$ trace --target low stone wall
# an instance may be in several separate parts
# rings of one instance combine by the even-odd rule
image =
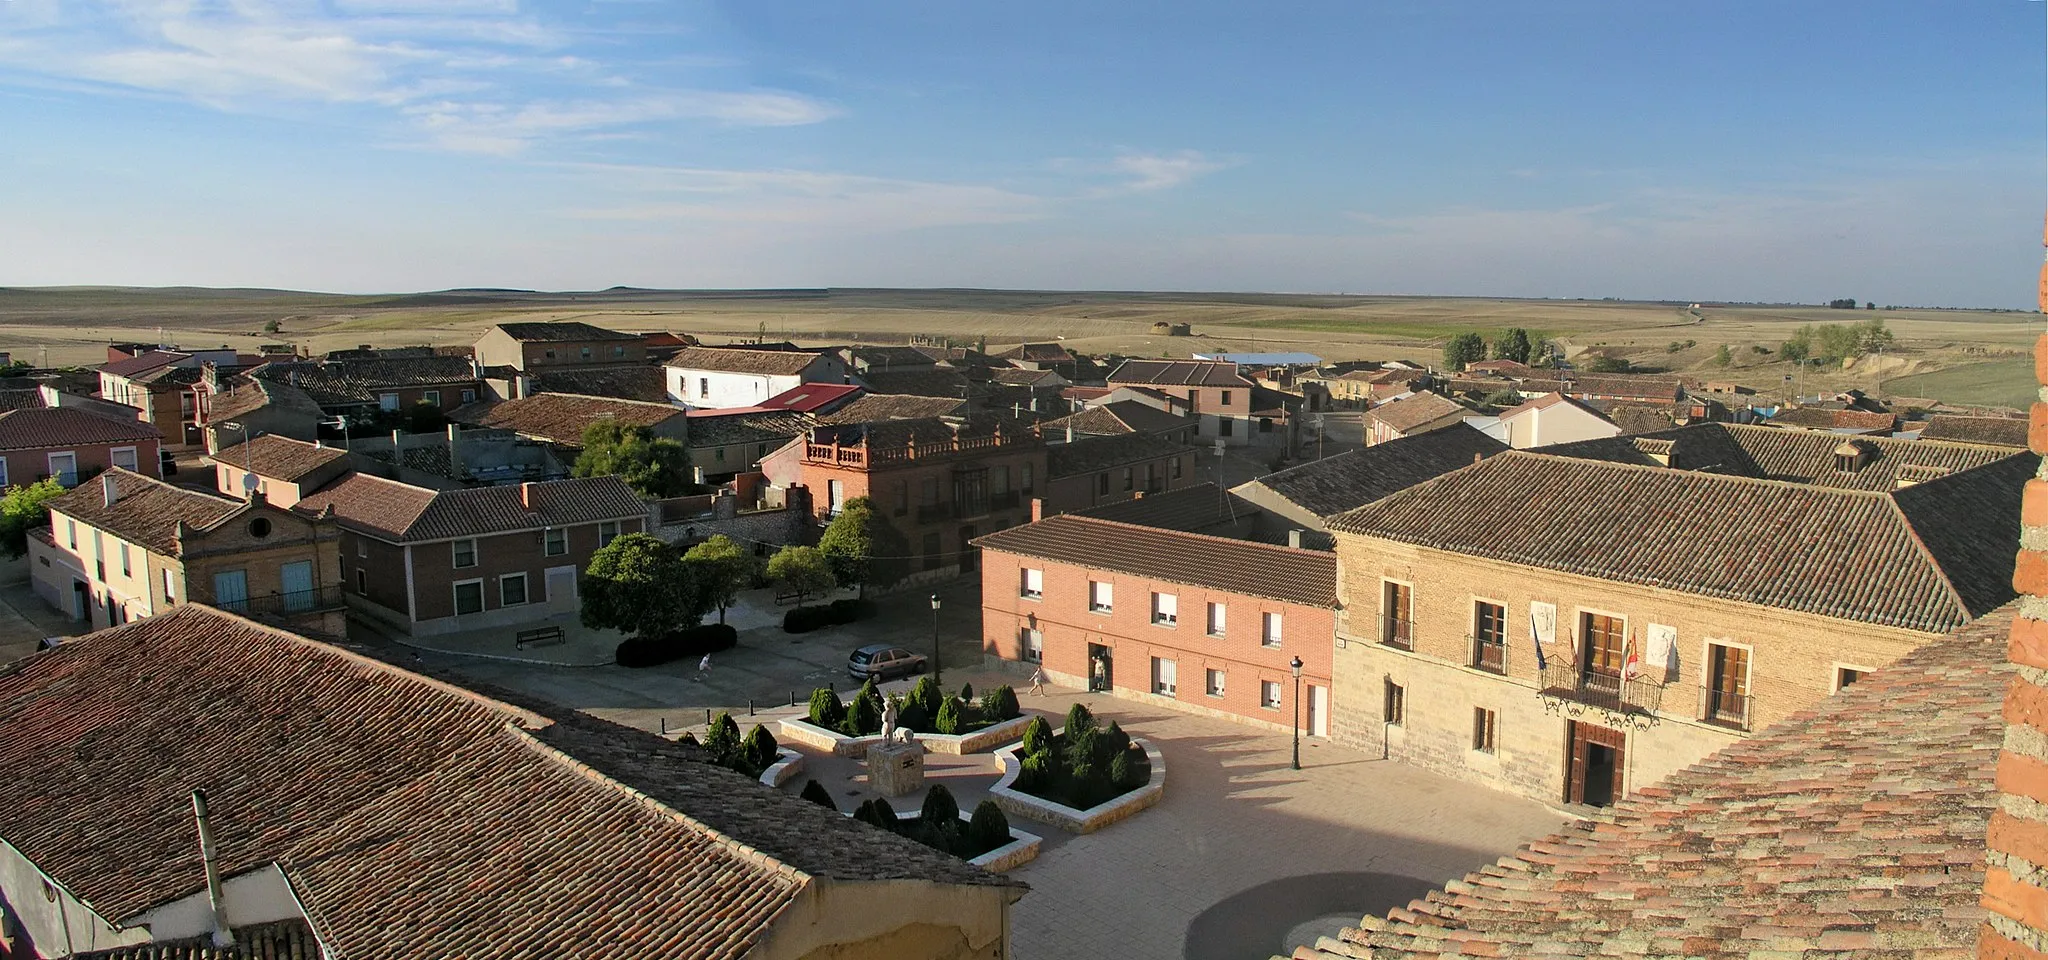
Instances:
[[[1036,858],[1042,843],[1042,838],[1038,835],[1022,831],[1011,825],[1009,829],[1012,842],[967,861],[971,865],[979,867],[991,873],[1003,873],[1021,866]],[[916,820],[922,815],[919,811],[899,812],[897,816],[898,821]],[[962,823],[971,823],[971,813],[962,810],[958,815]]]
[[[1022,766],[1021,744],[998,751],[996,755],[1004,774],[988,793],[1007,815],[1047,823],[1077,834],[1091,833],[1130,816],[1158,802],[1163,796],[1166,770],[1161,752],[1146,739],[1133,737],[1132,742],[1143,747],[1150,763],[1151,777],[1145,785],[1089,809],[1081,810],[1028,794],[1013,788]],[[1064,734],[1062,729],[1055,731],[1055,737]]]
[[[778,789],[803,772],[805,765],[805,754],[785,747],[778,747],[779,760],[765,769],[759,778],[761,783]]]
[[[954,755],[963,755],[990,751],[1003,744],[1019,739],[1031,716],[1025,715],[965,734],[953,735],[918,733],[915,738],[930,752]],[[784,738],[818,750],[844,757],[864,757],[869,747],[881,740],[880,734],[861,737],[851,737],[811,724],[806,720],[792,718],[780,721]]]

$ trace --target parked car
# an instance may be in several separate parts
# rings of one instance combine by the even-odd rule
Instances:
[[[849,674],[856,680],[874,679],[878,681],[885,681],[900,676],[924,673],[928,667],[928,657],[886,644],[871,644],[858,649],[851,654],[848,663]]]

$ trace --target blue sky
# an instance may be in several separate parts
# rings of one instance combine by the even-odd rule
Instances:
[[[2043,4],[2024,0],[1609,2],[956,2],[388,0],[0,0],[0,284],[256,285],[361,292],[460,287],[1008,286],[1820,301],[1841,295],[1899,304],[2029,306],[2044,203]]]

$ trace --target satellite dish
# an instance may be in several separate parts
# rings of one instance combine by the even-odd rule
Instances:
[[[242,491],[246,494],[252,493],[257,489],[258,481],[253,473],[244,472],[241,482]]]

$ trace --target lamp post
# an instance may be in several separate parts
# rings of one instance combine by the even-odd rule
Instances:
[[[1293,743],[1292,770],[1301,770],[1299,749],[1300,733],[1300,684],[1303,661],[1296,655],[1289,664],[1294,683],[1293,714]]]
[[[249,445],[252,439],[245,424],[234,421],[220,423],[220,428],[226,430],[235,430],[244,436],[245,470],[241,485],[245,499],[252,499],[257,485],[253,472],[252,452]]]
[[[939,614],[941,607],[941,600],[937,593],[933,593],[930,597],[930,605],[933,612],[932,655],[932,665],[934,682],[943,690],[939,643]]]

